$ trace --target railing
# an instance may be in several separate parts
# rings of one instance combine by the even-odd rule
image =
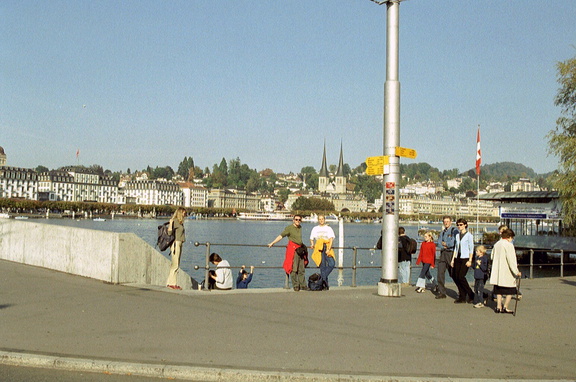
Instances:
[[[564,251],[560,249],[550,250],[545,251],[548,253],[559,253],[560,260],[559,263],[534,263],[534,250],[530,248],[529,253],[530,259],[529,264],[519,264],[518,267],[529,267],[529,278],[534,278],[534,267],[544,267],[548,266],[552,267],[555,266],[559,266],[560,270],[560,277],[564,277],[565,266],[568,265],[576,266],[576,263],[572,262],[565,263],[565,255]]]
[[[352,266],[336,266],[335,269],[341,270],[348,269],[352,270],[352,276],[351,287],[357,287],[357,269],[378,269],[382,267],[378,266],[358,266],[358,250],[374,250],[374,248],[361,248],[353,246],[354,247],[332,247],[333,251],[341,250],[352,250]],[[208,242],[204,243],[194,242],[195,247],[202,246],[206,246],[205,255],[205,263],[204,267],[205,271],[205,280],[209,280],[209,273],[211,269],[209,258],[211,253],[211,249],[213,246],[228,247],[243,247],[264,248],[268,248],[268,245],[241,244],[221,243],[212,243]],[[258,269],[282,269],[282,266],[259,266]],[[290,289],[289,284],[289,275],[286,274],[284,286],[285,289]],[[278,246],[279,249],[284,247]]]
[[[357,271],[360,269],[381,269],[381,266],[358,266],[358,251],[380,251],[373,248],[366,248],[353,246],[351,247],[332,247],[336,253],[340,249],[352,252],[351,256],[352,264],[351,266],[338,265],[338,258],[336,258],[337,265],[334,269],[343,270],[347,269],[351,270],[351,287],[357,287]],[[534,263],[534,250],[530,249],[529,252],[530,257],[528,264],[518,263],[519,269],[529,267],[529,279],[534,279],[535,267],[549,267],[560,266],[560,273],[559,277],[564,277],[564,269],[566,265],[572,266],[576,267],[576,262],[565,262],[565,254],[563,250],[549,250],[548,253],[560,253],[560,263]],[[204,271],[205,280],[209,280],[209,273],[211,269],[211,265],[209,258],[213,247],[240,247],[263,248],[268,248],[268,245],[243,244],[223,243],[212,243],[208,242],[204,243],[194,242],[195,247],[205,246],[205,258]],[[257,269],[282,269],[282,266],[258,266]],[[289,275],[285,275],[284,288],[289,290],[290,279]],[[411,269],[419,269],[421,266],[412,265]],[[286,248],[283,246],[278,246],[275,248]],[[197,265],[194,269],[201,269]],[[238,267],[230,267],[233,268],[240,268]]]

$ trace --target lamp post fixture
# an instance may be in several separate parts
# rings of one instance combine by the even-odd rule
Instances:
[[[378,285],[378,294],[382,296],[395,297],[401,296],[401,286],[398,282],[398,262],[397,258],[398,248],[399,206],[399,193],[398,186],[400,179],[400,173],[399,158],[396,154],[396,147],[400,147],[400,84],[398,75],[399,59],[399,3],[403,0],[387,0],[383,1],[371,0],[379,5],[387,4],[386,45],[386,80],[384,88],[384,124],[383,155],[389,156],[389,173],[383,176],[383,191],[382,244],[382,275]]]

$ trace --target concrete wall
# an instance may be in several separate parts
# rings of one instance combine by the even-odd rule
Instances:
[[[154,248],[132,233],[117,233],[38,223],[31,221],[18,221],[10,219],[0,219],[0,259],[37,266],[114,283],[134,283],[165,286],[171,262]],[[191,288],[191,276],[180,270],[179,285],[186,290]]]

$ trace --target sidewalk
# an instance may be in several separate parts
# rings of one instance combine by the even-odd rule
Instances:
[[[474,309],[471,304],[452,304],[453,299],[435,300],[432,293],[417,294],[412,288],[404,290],[401,299],[377,296],[377,287],[337,288],[322,292],[295,292],[278,289],[235,291],[177,291],[139,286],[121,286],[0,260],[0,364],[17,364],[217,381],[252,380],[298,381],[409,380],[445,381],[461,379],[574,380],[576,376],[576,318],[576,277],[522,280],[523,299],[519,302],[517,316],[496,314],[489,308]]]

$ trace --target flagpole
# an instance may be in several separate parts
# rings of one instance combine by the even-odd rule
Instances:
[[[476,231],[479,238],[478,240],[482,243],[482,236],[478,235],[480,234],[479,227],[479,207],[480,173],[481,158],[480,135],[480,126],[478,123],[477,138],[477,145],[476,162],[477,184],[477,214]]]

